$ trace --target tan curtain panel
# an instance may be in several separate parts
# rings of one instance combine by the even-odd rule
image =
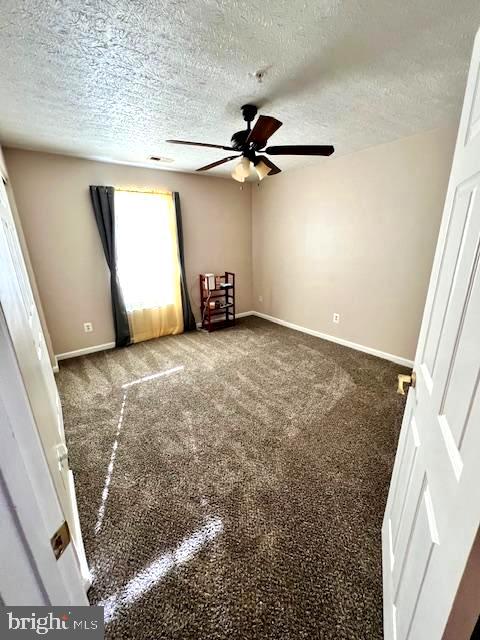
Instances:
[[[132,342],[138,342],[167,335],[175,335],[183,332],[183,314],[182,312],[181,299],[178,304],[168,305],[164,307],[160,307],[147,309],[137,309],[127,312]]]
[[[123,292],[132,342],[138,342],[167,335],[182,333],[184,329],[180,282],[180,266],[176,218],[173,194],[115,190],[115,199],[117,239],[117,257],[119,280]]]

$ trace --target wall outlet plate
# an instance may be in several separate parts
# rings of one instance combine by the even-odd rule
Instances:
[[[259,295],[258,298],[258,302],[261,303],[263,302],[263,296]]]
[[[83,326],[84,328],[84,332],[86,333],[93,332],[93,324],[90,322],[85,322]]]
[[[334,313],[333,316],[333,322],[335,323],[339,323],[340,321],[340,315],[338,313]]]

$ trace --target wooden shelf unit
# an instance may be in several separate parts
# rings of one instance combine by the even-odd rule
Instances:
[[[208,277],[203,274],[199,274],[200,294],[200,298],[201,302],[200,306],[202,322],[201,324],[203,329],[209,332],[235,324],[235,274],[227,271],[222,275],[215,275],[215,289],[208,289]],[[220,301],[221,308],[210,308],[210,302]],[[221,286],[223,284],[231,285],[227,287]]]

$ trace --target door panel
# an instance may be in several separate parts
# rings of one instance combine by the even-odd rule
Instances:
[[[457,273],[461,251],[468,227],[467,220],[471,219],[472,206],[473,202],[472,191],[466,190],[457,191],[454,200],[447,233],[447,244],[440,270],[441,275],[446,272],[453,273],[453,282],[449,277],[445,278],[440,277],[437,283],[432,314],[429,320],[429,328],[426,341],[424,354],[422,360],[430,382],[434,376],[440,338],[444,326],[446,310],[450,307],[452,292],[452,285]]]
[[[407,543],[398,576],[397,584],[394,588],[396,625],[397,636],[399,640],[407,637],[418,600],[417,595],[420,591],[432,554],[434,546],[438,544],[438,534],[432,501],[426,474],[421,478],[420,491],[412,493],[411,497],[414,504],[413,520],[409,528]]]
[[[479,270],[480,248],[480,197],[478,191],[480,180],[480,105],[479,85],[480,40],[477,34],[437,248],[415,362],[417,382],[409,391],[386,509],[382,534],[384,587],[384,631],[386,640],[441,640],[469,554],[480,526],[480,484],[478,470],[480,455],[480,281]]]
[[[88,605],[78,561],[72,544],[68,545],[58,561],[54,556],[50,542],[51,535],[65,519],[49,471],[20,372],[16,355],[0,303],[0,429],[1,433],[0,462],[0,602],[10,605],[54,604],[59,605]]]
[[[480,295],[480,284],[478,263],[479,253],[477,244],[475,263],[469,283],[464,306],[461,310],[461,316],[457,333],[446,338],[455,343],[452,350],[454,355],[448,365],[447,373],[440,406],[439,413],[448,425],[457,448],[461,450],[462,443],[468,423],[468,418],[471,410],[470,401],[475,395],[478,385],[479,363],[476,359],[475,342],[478,338],[480,323],[480,307],[479,303]],[[446,359],[447,354],[442,354],[442,359]],[[460,308],[460,300],[457,308]]]
[[[390,540],[391,558],[392,570],[393,570],[398,549],[401,524],[407,519],[406,510],[409,504],[407,499],[411,490],[412,484],[415,485],[416,476],[418,476],[418,453],[420,442],[415,420],[412,416],[408,427],[407,437],[401,457],[399,472],[400,478],[405,478],[405,482],[401,483],[397,481],[394,491],[389,522]]]

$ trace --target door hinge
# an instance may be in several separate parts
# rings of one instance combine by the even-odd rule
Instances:
[[[56,446],[56,452],[59,469],[61,471],[67,470],[69,468],[68,451],[67,446],[63,443],[61,443]]]
[[[57,531],[54,534],[51,539],[51,543],[52,549],[57,561],[59,559],[69,544],[71,539],[68,525],[66,521],[64,521]]]

